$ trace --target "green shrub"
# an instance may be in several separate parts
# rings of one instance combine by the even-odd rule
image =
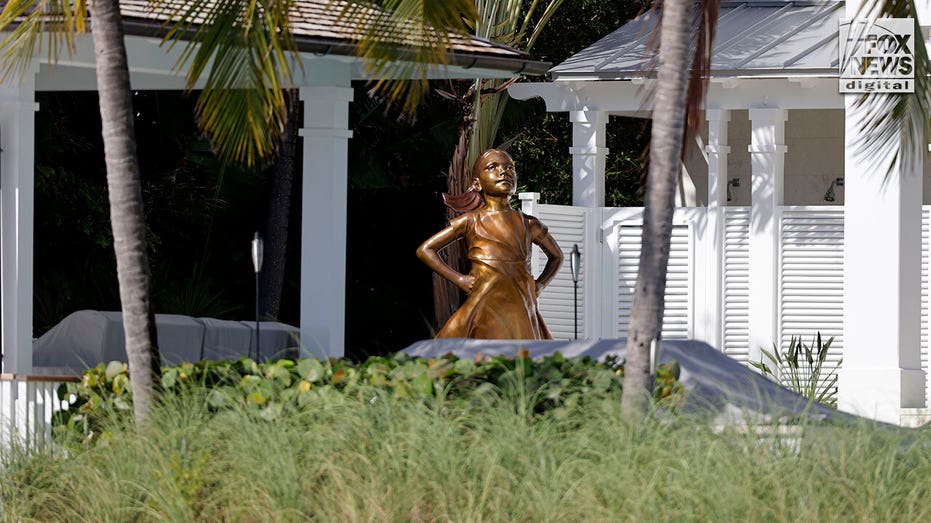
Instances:
[[[492,395],[516,398],[524,414],[534,416],[546,413],[564,417],[588,400],[608,397],[619,398],[622,387],[623,368],[615,358],[600,362],[588,357],[569,359],[558,353],[532,360],[525,349],[514,359],[499,356],[461,359],[449,354],[439,358],[425,359],[400,353],[385,357],[371,357],[360,364],[344,359],[322,361],[315,359],[281,360],[259,364],[250,359],[188,363],[162,369],[161,385],[167,397],[195,389],[204,389],[210,410],[219,411],[236,407],[250,409],[265,419],[274,419],[302,410],[335,394],[346,395],[373,401],[383,398],[440,402],[461,398],[473,401]],[[62,384],[58,392],[60,399],[69,401],[69,410],[57,413],[53,423],[57,433],[81,437],[87,442],[107,437],[106,422],[125,422],[133,409],[127,364],[112,362],[86,371],[80,382]],[[679,366],[674,362],[659,366],[653,396],[660,405],[674,408],[681,400],[684,387],[678,382]]]

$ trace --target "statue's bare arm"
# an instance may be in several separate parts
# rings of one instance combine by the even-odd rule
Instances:
[[[418,258],[432,270],[453,283],[467,293],[471,292],[475,280],[473,276],[457,272],[448,265],[440,258],[438,251],[462,236],[460,229],[462,223],[457,219],[453,220],[451,224],[429,238],[417,249],[416,254]]]

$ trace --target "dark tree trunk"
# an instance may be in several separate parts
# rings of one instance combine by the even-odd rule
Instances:
[[[286,127],[277,153],[271,188],[268,200],[268,209],[266,222],[265,255],[262,278],[262,301],[261,310],[267,318],[278,318],[283,287],[286,258],[293,175],[294,171],[294,160],[300,124],[300,98],[298,89],[287,89],[286,94],[286,101],[288,108]]]
[[[102,127],[112,228],[126,345],[133,396],[135,418],[138,425],[147,424],[160,384],[160,359],[150,289],[150,279],[145,241],[145,229],[140,171],[137,160],[130,86],[121,16],[117,0],[95,0],[90,4]]]
[[[692,1],[688,0],[668,0],[663,3],[660,33],[659,62],[654,103],[651,141],[642,235],[642,246],[629,326],[622,405],[625,415],[633,419],[640,418],[647,408],[650,394],[650,343],[654,340],[660,341],[668,259],[669,255],[675,192],[686,119],[686,98],[690,60],[688,55]]]
[[[473,121],[471,117],[473,107],[468,102],[470,98],[467,94],[459,99],[461,115],[458,131],[458,141],[451,160],[447,176],[447,190],[449,195],[458,195],[464,193],[472,184],[470,165],[468,165],[469,145]],[[461,305],[461,291],[456,285],[437,274],[433,274],[435,325],[437,332]],[[462,241],[456,241],[446,247],[440,254],[451,268],[459,272],[467,272],[468,266],[467,254]],[[457,213],[447,208],[447,221],[455,217]]]

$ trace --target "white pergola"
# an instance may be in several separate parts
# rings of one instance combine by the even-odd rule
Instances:
[[[855,15],[860,3],[743,0],[723,2],[712,64],[712,76],[706,102],[703,156],[707,164],[707,193],[699,195],[708,207],[708,233],[719,240],[703,262],[717,268],[710,285],[720,285],[724,235],[723,208],[728,205],[730,169],[743,169],[750,180],[749,287],[749,352],[752,359],[759,360],[760,350],[778,340],[777,294],[779,277],[778,211],[786,202],[786,165],[789,152],[786,130],[790,112],[808,115],[805,125],[814,128],[843,111],[843,125],[811,139],[796,136],[793,147],[815,168],[833,161],[844,180],[844,266],[843,367],[839,376],[840,408],[897,424],[904,409],[925,407],[925,376],[920,359],[921,307],[921,249],[923,156],[900,164],[899,171],[886,176],[883,161],[904,150],[889,150],[886,158],[866,157],[856,146],[865,133],[858,122],[862,110],[852,104],[854,97],[838,94],[838,20]],[[608,115],[649,117],[650,104],[643,93],[655,79],[646,48],[652,22],[645,14],[552,69],[553,82],[514,84],[508,91],[515,99],[543,98],[549,111],[568,111],[572,126],[573,206],[604,207],[605,138]],[[716,347],[723,347],[721,294],[699,309],[696,336]],[[732,144],[747,148],[749,165],[735,165]],[[928,2],[919,2],[921,27],[927,33],[931,20]],[[828,140],[840,141],[836,158],[827,159],[831,148],[817,149]],[[740,136],[735,135],[729,123],[738,110],[741,116]],[[818,185],[817,198],[820,202],[825,185]]]
[[[347,146],[352,133],[348,126],[348,108],[353,96],[350,81],[368,79],[363,63],[353,56],[354,43],[338,34],[347,27],[334,25],[336,17],[326,0],[305,0],[299,3],[300,15],[294,31],[301,54],[294,87],[299,87],[305,115],[300,133],[303,144],[302,238],[300,310],[301,345],[318,357],[344,355],[347,183]],[[36,91],[96,91],[95,55],[90,35],[79,40],[75,54],[61,56],[54,65],[37,55],[30,72],[18,82],[0,85],[0,282],[0,314],[2,318],[2,373],[28,374],[32,371],[33,311],[33,277],[33,252],[35,112],[40,110],[35,101]],[[169,50],[156,35],[162,23],[147,8],[145,0],[123,0],[122,5],[127,36],[126,45],[133,90],[184,90],[184,79],[175,68],[181,46]],[[435,66],[430,73],[430,78],[497,78],[544,71],[549,64],[529,61],[522,53],[478,39],[458,39],[449,52],[449,66]]]

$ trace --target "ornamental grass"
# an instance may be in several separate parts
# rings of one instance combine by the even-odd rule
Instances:
[[[5,521],[574,521],[931,521],[931,433],[927,430],[907,430],[865,423],[855,426],[800,425],[786,432],[715,426],[704,416],[664,413],[637,424],[624,422],[616,396],[578,404],[572,411],[533,412],[531,393],[500,392],[479,397],[406,401],[373,388],[372,394],[332,394],[301,409],[269,419],[249,407],[212,408],[207,390],[192,388],[166,398],[144,433],[116,418],[94,445],[54,446],[34,454],[7,448],[0,457],[0,510]]]

